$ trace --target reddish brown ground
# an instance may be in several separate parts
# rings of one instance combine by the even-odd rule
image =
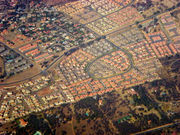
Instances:
[[[47,88],[44,88],[38,91],[37,94],[39,96],[45,96],[53,92],[54,91],[49,88],[49,87],[45,87]]]
[[[44,1],[47,5],[51,6],[51,5],[64,4],[70,2],[77,1],[79,0],[43,0],[43,3]]]
[[[4,74],[4,63],[3,58],[0,57],[0,76]]]

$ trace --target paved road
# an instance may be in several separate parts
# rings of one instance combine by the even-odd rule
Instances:
[[[123,50],[125,49],[119,47],[115,45],[110,41],[106,39],[105,40],[111,44],[115,49],[116,47],[116,50],[111,51],[102,55],[98,57],[88,64],[86,68],[85,69],[85,70],[91,78],[98,79],[111,78],[111,77],[127,73],[129,71],[132,69],[134,64],[133,65],[133,60],[131,55],[127,50]],[[114,75],[106,77],[96,78],[92,75],[89,71],[90,66],[98,59],[99,59],[113,52],[119,51],[117,50],[120,50],[126,54],[130,63],[130,65],[127,70],[121,73]]]
[[[133,4],[135,0],[132,0],[131,3],[130,3],[123,7],[109,14],[105,15],[101,15],[101,17],[87,23],[86,23],[82,25],[87,25],[88,24],[96,21],[105,17],[109,16],[109,15],[117,12],[127,7],[132,5]],[[97,12],[94,10],[98,15],[100,13],[98,12]]]
[[[34,78],[40,75],[45,72],[49,69],[54,65],[56,65],[54,64],[64,56],[64,54],[59,57],[52,63],[44,70],[41,72],[35,75],[24,79],[19,81],[15,81],[10,83],[1,83],[0,86],[9,85],[19,83],[27,80],[30,79]],[[156,14],[145,19],[141,21],[140,22],[140,23],[155,17],[161,14],[163,14],[161,13],[157,13],[159,14]],[[120,9],[114,12],[117,12],[127,7],[132,5],[134,1],[135,0],[132,0],[132,2]],[[128,27],[130,27],[134,25],[136,25],[134,24],[136,23],[132,24],[121,29],[117,30],[118,31],[119,31]],[[108,16],[110,14],[106,15],[105,15],[97,19],[92,21],[93,22],[104,17]],[[164,12],[162,13],[169,12],[170,11],[164,11]],[[115,31],[111,33],[109,34],[111,34],[115,32],[117,31]],[[90,23],[92,22],[88,22],[87,24]],[[67,53],[69,51],[68,49]],[[86,25],[86,24],[82,24],[85,25]],[[108,33],[107,35],[109,35]]]
[[[4,83],[0,84],[0,86],[9,85],[18,83],[31,79],[43,74],[45,72],[49,69],[59,60],[64,56],[64,54],[59,57],[48,66],[47,68],[35,75],[24,79],[22,80],[16,81],[9,83]]]
[[[131,134],[132,135],[141,135],[151,132],[162,129],[163,128],[169,127],[180,124],[180,122],[175,122],[177,123],[170,123],[163,125],[153,128],[149,129],[139,132]]]

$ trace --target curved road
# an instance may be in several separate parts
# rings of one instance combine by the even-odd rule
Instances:
[[[40,75],[44,72],[45,72],[50,68],[61,58],[63,58],[61,57],[65,55],[64,54],[59,57],[53,62],[45,69],[39,73],[33,76],[26,78],[22,80],[9,83],[1,83],[0,86],[9,85],[19,83],[25,81],[29,79],[31,79],[38,76],[39,75]],[[156,17],[157,16],[166,12],[170,12],[168,11],[164,11],[164,12],[156,14],[146,18],[147,19],[145,19],[141,21],[140,22],[140,23],[152,18]],[[122,8],[114,12],[117,12],[127,7],[132,5],[134,1],[135,0],[132,0],[131,3],[130,3]],[[132,24],[128,26],[126,26],[126,28],[135,24],[136,23]],[[105,15],[100,18],[102,18],[108,16],[106,15]],[[94,20],[91,22],[95,21],[97,20]],[[115,31],[111,33],[117,32]],[[69,51],[68,49],[67,53]],[[100,19],[99,17],[98,19]],[[85,23],[84,25],[86,25]],[[124,29],[123,27],[122,29]],[[117,31],[119,31],[118,29]],[[107,35],[109,35],[108,33]]]
[[[31,79],[36,77],[44,73],[45,72],[55,64],[58,60],[64,56],[64,54],[59,57],[54,61],[45,69],[39,73],[33,76],[26,78],[22,80],[17,81],[8,83],[4,83],[0,84],[0,86],[9,85],[18,83]]]

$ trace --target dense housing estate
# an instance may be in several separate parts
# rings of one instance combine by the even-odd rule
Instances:
[[[154,101],[155,105],[153,114],[156,114],[159,119],[167,113],[169,118],[179,111],[177,109],[172,112],[157,107],[169,104],[162,101],[171,98],[173,103],[178,101],[179,89],[179,85],[173,86],[174,92],[163,87],[159,88],[154,86],[157,82],[167,79],[170,83],[174,79],[178,78],[174,72],[170,75],[170,68],[165,68],[163,60],[166,59],[179,59],[180,47],[180,28],[177,20],[180,18],[174,15],[179,10],[179,3],[175,0],[171,0],[173,5],[169,7],[163,3],[163,1],[158,2],[155,0],[148,1],[148,0],[141,1],[135,0],[79,0],[71,2],[52,0],[54,1],[45,0],[41,2],[35,1],[29,1],[23,5],[23,1],[19,2],[11,0],[11,10],[7,9],[8,17],[2,16],[0,23],[0,114],[0,123],[6,123],[11,122],[21,117],[22,118],[30,114],[44,111],[68,103],[75,103],[89,97],[96,98],[112,91],[116,91],[122,93],[118,96],[125,100],[120,103],[129,105],[127,111],[117,123],[127,122],[133,124],[138,120],[136,117],[152,112],[151,108],[145,103],[143,106],[140,102],[144,101],[143,96]],[[3,11],[3,1],[0,1],[0,11]],[[144,112],[137,111],[137,107],[143,108]],[[156,99],[155,94],[159,95],[163,99]],[[140,90],[150,89],[146,91],[146,95]],[[177,96],[173,96],[169,98],[167,93]],[[101,107],[103,100],[99,100]],[[175,60],[174,67],[178,65]],[[149,13],[152,9],[153,16]],[[86,115],[89,116],[89,114],[87,110]],[[133,116],[132,112],[137,114]],[[153,87],[151,90],[149,85]],[[171,62],[166,62],[167,65]]]

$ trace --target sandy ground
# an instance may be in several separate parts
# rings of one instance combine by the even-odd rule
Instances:
[[[29,68],[26,70],[18,74],[14,75],[9,78],[5,80],[3,81],[5,82],[0,82],[0,84],[10,83],[15,82],[22,81],[22,82],[26,79],[31,77],[39,73],[40,73],[40,71],[38,67],[38,66],[35,65],[34,67],[30,68]]]

